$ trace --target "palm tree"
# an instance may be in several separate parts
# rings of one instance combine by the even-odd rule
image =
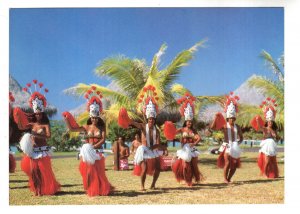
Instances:
[[[271,55],[267,52],[263,50],[260,55],[264,60],[269,69],[276,75],[278,79],[274,81],[275,80],[267,79],[266,77],[258,76],[253,77],[255,78],[250,79],[248,83],[250,87],[254,87],[258,89],[267,97],[271,97],[271,98],[276,100],[277,105],[277,110],[276,123],[280,126],[278,127],[282,130],[284,126],[284,75],[283,71],[284,67],[284,55],[281,56],[278,61],[278,64],[274,61]]]
[[[146,121],[142,114],[137,110],[136,105],[144,86],[153,85],[156,89],[157,96],[159,97],[158,103],[163,113],[168,112],[172,114],[178,114],[178,105],[176,101],[176,94],[183,94],[187,89],[174,86],[174,82],[178,77],[182,71],[183,67],[188,65],[188,63],[193,58],[195,53],[199,47],[203,47],[206,40],[202,40],[190,48],[182,51],[174,58],[172,62],[163,69],[159,71],[159,66],[161,57],[165,52],[167,48],[167,44],[163,44],[153,58],[150,67],[146,64],[145,60],[135,59],[131,59],[121,55],[104,59],[95,70],[95,74],[100,77],[105,76],[109,78],[115,86],[113,89],[96,84],[89,84],[80,83],[70,88],[65,90],[65,93],[77,96],[83,96],[86,91],[92,86],[94,86],[101,91],[104,97],[109,100],[110,105],[105,111],[104,109],[103,116],[108,126],[112,121],[116,121],[118,117],[119,109],[124,106],[127,109],[129,116],[135,120]],[[78,117],[80,124],[84,124],[88,117],[88,113],[84,113]],[[199,101],[209,100],[209,97],[199,97]],[[166,114],[161,114],[162,117],[166,117]]]

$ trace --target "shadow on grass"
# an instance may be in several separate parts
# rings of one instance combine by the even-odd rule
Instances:
[[[109,196],[118,196],[135,197],[141,195],[153,195],[165,193],[165,191],[161,191],[161,188],[159,188],[155,190],[148,190],[141,192],[143,191],[133,191],[135,190],[129,191],[117,191],[117,190],[111,193]]]
[[[201,168],[201,165],[213,165],[217,166],[216,163],[217,165],[217,160],[218,156],[216,156],[216,159],[206,158],[199,158],[198,163],[198,165],[199,163]]]
[[[111,197],[121,196],[130,197],[135,197],[141,195],[151,195],[164,193],[164,191],[154,190],[150,190],[152,191],[139,192],[141,191],[115,191],[108,195]],[[74,195],[86,195],[86,192],[84,191],[61,191],[55,194],[57,196]]]
[[[28,182],[28,180],[9,180],[9,183],[23,183]]]
[[[198,165],[199,163],[201,168],[201,165],[205,165],[207,166],[212,165],[213,167],[213,165],[217,166],[217,161],[218,157],[217,155],[215,159],[209,158],[199,158],[198,163]],[[250,157],[252,158],[245,156],[241,156],[241,164],[246,163],[257,163],[257,158],[255,157],[256,158]],[[285,163],[279,160],[277,160],[277,162],[279,165],[283,165]]]
[[[198,161],[198,162],[200,165],[201,168],[201,165],[213,165],[217,166],[217,162],[218,156],[216,156],[215,159],[209,158],[200,158]],[[249,158],[244,156],[244,158],[242,155],[241,160],[242,165],[244,163],[255,163],[257,162],[257,158]]]
[[[85,191],[60,191],[55,194],[57,196],[72,195],[85,195],[86,194]]]
[[[228,184],[224,183],[205,183],[195,184],[191,187],[184,186],[182,187],[177,187],[163,188],[159,188],[165,192],[176,190],[187,190],[191,191],[205,189],[221,189],[226,188],[243,185],[248,184],[268,183],[276,182],[284,180],[284,177],[278,177],[280,178],[272,179],[264,179],[252,180],[240,181],[236,181],[232,183]]]
[[[167,192],[175,190],[187,190],[192,191],[204,189],[220,189],[227,188],[228,186],[228,184],[222,183],[211,183],[207,184],[203,183],[204,184],[195,184],[191,187],[186,186],[178,187],[173,187],[167,188],[169,187],[164,188],[160,188],[166,192]]]
[[[268,178],[260,180],[261,179],[257,180],[253,180],[239,181],[234,182],[233,185],[237,185],[250,184],[265,183],[269,183],[276,182],[284,180],[284,177],[279,177],[275,179],[268,179]]]
[[[24,189],[29,188],[27,184],[26,186],[12,187],[8,188],[11,189]]]

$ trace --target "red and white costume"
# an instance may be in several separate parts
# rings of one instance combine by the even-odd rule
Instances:
[[[134,175],[141,176],[141,167],[140,165],[142,161],[147,161],[147,174],[152,176],[155,170],[154,166],[155,164],[155,158],[160,157],[163,155],[163,151],[155,150],[151,149],[151,146],[156,145],[157,133],[157,129],[155,125],[152,128],[152,138],[153,145],[150,145],[150,129],[148,124],[147,122],[145,129],[145,134],[147,145],[140,145],[137,149],[135,153],[134,160],[134,169],[133,173]],[[147,119],[151,118],[149,117],[156,118],[158,111],[158,107],[157,102],[158,98],[156,95],[155,89],[153,86],[149,85],[150,86],[145,87],[143,91],[144,93],[145,94],[141,95],[141,99],[139,100],[138,107],[146,117]]]
[[[242,151],[241,150],[238,143],[238,129],[236,124],[234,124],[233,131],[234,134],[232,136],[232,129],[228,122],[226,122],[225,125],[227,131],[224,133],[227,137],[224,138],[229,142],[223,142],[220,148],[219,149],[220,154],[217,163],[218,167],[223,168],[225,164],[224,154],[226,153],[231,157],[230,161],[236,161],[237,163],[237,167],[240,167],[240,156]],[[229,96],[226,96],[227,99],[226,99],[224,112],[226,113],[226,118],[236,118],[236,115],[238,111],[238,103],[239,97],[237,96],[233,96],[233,92],[231,92]]]
[[[192,186],[192,179],[194,178],[196,182],[199,182],[203,177],[199,170],[198,165],[198,156],[200,153],[195,146],[191,146],[190,143],[194,143],[196,139],[195,138],[196,133],[192,130],[190,130],[186,127],[179,129],[182,135],[181,139],[182,149],[177,151],[177,157],[176,161],[172,164],[172,170],[174,173],[177,181],[179,182],[183,180],[187,183],[188,186]],[[194,116],[194,105],[195,97],[187,93],[184,97],[178,100],[178,104],[182,104],[180,110],[181,115],[185,118],[185,121],[192,121]]]
[[[266,176],[269,178],[276,178],[279,176],[279,172],[277,162],[276,156],[277,154],[277,145],[274,138],[271,133],[264,131],[264,139],[261,141],[260,146],[261,147],[259,151],[258,163],[259,169],[260,167],[261,174]],[[276,101],[269,98],[267,98],[264,102],[263,100],[261,107],[263,111],[264,115],[266,121],[273,121],[275,120],[276,112],[276,108],[277,104],[275,103]],[[266,156],[267,157],[269,157],[269,163],[267,167],[265,167]],[[263,122],[261,118],[258,119],[262,122],[262,126]]]
[[[35,195],[53,195],[60,190],[60,184],[56,180],[55,176],[52,170],[51,161],[51,154],[50,147],[46,145],[46,139],[40,139],[39,142],[34,142],[34,138],[31,133],[25,133],[21,139],[20,143],[20,147],[25,155],[24,156],[21,161],[21,169],[26,173],[29,178],[29,186],[31,191],[35,193]],[[44,112],[44,110],[47,105],[46,99],[44,95],[40,93],[44,83],[38,83],[37,80],[32,80],[36,91],[37,83],[39,87],[39,91],[32,92],[30,88],[32,84],[28,83],[26,88],[22,89],[27,92],[29,90],[31,94],[29,101],[29,106],[33,109],[34,113],[38,112]],[[44,134],[44,129],[37,130],[37,134]],[[44,146],[38,146],[41,142]],[[48,92],[48,89],[45,89],[45,92]]]
[[[98,149],[94,149],[92,144],[94,139],[97,142],[101,138],[103,129],[98,132],[93,134],[89,132],[87,134],[87,142],[81,148],[79,156],[81,157],[79,166],[79,170],[81,174],[83,180],[83,184],[84,188],[89,196],[97,196],[101,195],[104,196],[109,195],[112,191],[113,187],[109,182],[106,176],[105,171],[105,159],[103,153],[103,148]],[[101,100],[102,96],[100,92],[96,91],[96,87],[91,87],[91,89],[86,92],[85,97],[87,100],[87,110],[89,113],[90,117],[99,117],[100,119],[100,114],[103,109]]]

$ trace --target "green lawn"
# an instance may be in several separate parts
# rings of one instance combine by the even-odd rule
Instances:
[[[10,174],[9,193],[9,201],[10,205],[65,205],[98,204],[213,204],[234,204],[238,203],[255,204],[284,203],[284,172],[283,153],[279,153],[278,158],[280,173],[280,178],[273,180],[264,178],[259,175],[259,171],[256,162],[257,153],[248,152],[242,154],[242,168],[238,169],[233,179],[235,183],[228,185],[223,183],[222,169],[216,168],[216,161],[217,155],[201,154],[200,159],[199,167],[201,171],[206,177],[205,181],[192,187],[177,183],[172,172],[168,171],[161,173],[157,183],[158,190],[149,190],[149,188],[153,177],[147,176],[146,185],[147,191],[143,192],[139,191],[140,185],[139,177],[133,176],[131,171],[112,171],[112,157],[110,154],[106,160],[106,172],[110,182],[116,187],[116,191],[110,196],[102,196],[90,198],[84,192],[80,175],[78,169],[79,162],[74,155],[77,153],[70,153],[71,157],[60,159],[52,159],[53,169],[58,181],[62,184],[61,192],[54,196],[33,197],[27,186],[28,179],[20,169],[20,162],[17,160],[17,166],[16,173]]]

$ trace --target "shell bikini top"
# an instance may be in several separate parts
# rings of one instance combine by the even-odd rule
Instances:
[[[44,129],[40,128],[42,129],[38,129],[36,133],[39,134],[44,134]]]
[[[101,131],[98,131],[94,133],[90,131],[87,133],[87,137],[101,137]]]
[[[182,133],[182,137],[185,138],[194,138],[195,136],[194,132],[191,130],[186,131],[185,129]]]
[[[264,139],[272,138],[272,139],[276,138],[272,135],[272,133],[268,131],[264,133]]]

